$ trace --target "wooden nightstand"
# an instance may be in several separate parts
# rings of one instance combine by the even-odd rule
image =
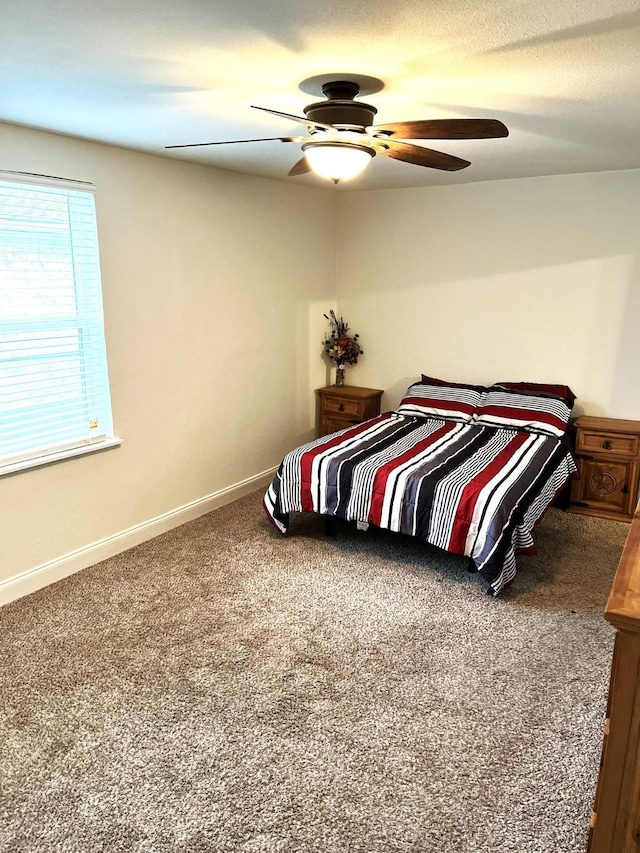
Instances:
[[[581,478],[572,483],[570,511],[631,522],[638,498],[638,483],[640,468],[640,421],[584,416],[574,422],[576,433],[576,458]]]
[[[329,386],[316,390],[319,400],[319,436],[323,436],[333,432],[374,417],[380,414],[380,400],[383,393],[382,390],[352,386]]]

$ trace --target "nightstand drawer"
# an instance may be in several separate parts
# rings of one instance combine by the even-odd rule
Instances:
[[[362,401],[358,400],[344,398],[338,399],[327,395],[322,398],[322,411],[327,413],[351,415],[356,416],[361,413],[363,406]]]
[[[640,437],[636,435],[614,434],[607,434],[597,431],[579,430],[576,443],[576,453],[587,453],[604,454],[609,453],[621,456],[637,457],[640,446]]]

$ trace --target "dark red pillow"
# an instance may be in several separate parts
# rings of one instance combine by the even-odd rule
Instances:
[[[481,385],[465,383],[451,382],[432,377],[422,374],[421,379],[422,383],[439,386],[446,387],[469,389],[480,391],[485,391],[485,386]]]
[[[569,387],[565,385],[528,382],[498,382],[494,384],[510,390],[552,394],[560,397],[566,400],[575,400],[576,396]]]

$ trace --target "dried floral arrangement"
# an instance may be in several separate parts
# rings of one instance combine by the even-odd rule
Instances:
[[[337,317],[334,311],[330,310],[329,314],[323,314],[331,326],[330,336],[324,340],[324,354],[339,367],[356,364],[359,356],[364,354],[359,342],[359,334],[349,335],[349,326],[343,317]]]

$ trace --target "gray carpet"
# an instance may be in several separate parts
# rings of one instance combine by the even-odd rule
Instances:
[[[629,526],[550,510],[536,533],[540,556],[521,559],[514,587],[497,600],[486,597],[480,577],[466,573],[465,561],[400,536],[341,528],[335,538],[326,538],[321,518],[295,516],[290,533],[283,538],[265,521],[258,492],[0,610],[1,744],[0,850],[7,851],[340,851],[378,853],[394,851],[559,853],[584,850],[597,773],[613,634],[601,614]]]

